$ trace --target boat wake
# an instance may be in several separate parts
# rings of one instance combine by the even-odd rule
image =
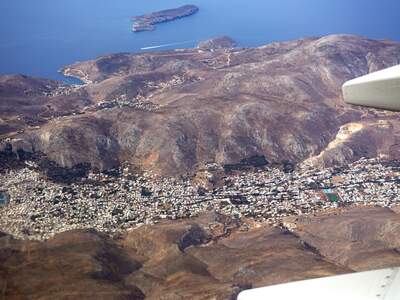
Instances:
[[[158,45],[145,47],[142,47],[141,50],[148,50],[162,48],[173,46],[186,44],[194,42],[194,40],[187,40],[189,41],[185,41],[172,43]]]

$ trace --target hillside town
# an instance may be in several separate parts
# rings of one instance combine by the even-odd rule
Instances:
[[[125,167],[106,173],[90,171],[87,177],[69,184],[53,182],[44,177],[34,162],[27,162],[25,167],[5,171],[0,174],[0,230],[20,238],[42,240],[64,231],[81,228],[93,228],[100,231],[115,234],[120,233],[127,229],[148,224],[157,223],[164,219],[177,219],[194,217],[205,211],[213,211],[236,218],[247,218],[277,226],[283,226],[282,222],[285,217],[314,213],[330,209],[347,206],[372,206],[393,207],[400,204],[400,161],[382,161],[378,159],[364,159],[342,167],[328,168],[320,170],[307,167],[288,172],[277,167],[268,166],[258,169],[243,171],[234,171],[228,174],[221,171],[222,167],[214,163],[204,167],[203,174],[206,180],[214,180],[217,173],[223,174],[215,185],[211,188],[192,178],[157,178],[149,173],[137,174]]]

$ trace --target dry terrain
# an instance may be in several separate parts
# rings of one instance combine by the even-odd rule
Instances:
[[[269,162],[289,161],[296,164],[304,161],[316,165],[345,164],[363,157],[400,158],[399,114],[353,107],[345,104],[341,96],[341,84],[349,79],[400,63],[400,43],[386,40],[377,41],[350,35],[334,35],[325,37],[275,43],[252,49],[216,49],[212,51],[201,49],[189,49],[155,53],[131,54],[124,53],[111,55],[66,67],[63,72],[80,78],[88,84],[81,87],[65,88],[55,82],[19,76],[1,76],[0,81],[0,136],[2,148],[11,144],[15,152],[19,149],[41,153],[65,168],[84,163],[100,169],[107,169],[126,162],[146,171],[150,170],[159,175],[182,175],[192,171],[207,162],[231,164],[256,155],[264,155]]]
[[[234,48],[227,38],[220,39],[221,46],[209,41],[200,48],[136,54],[123,53],[110,55],[64,67],[64,74],[80,78],[85,84],[78,86],[67,86],[55,81],[18,75],[0,76],[0,192],[11,196],[7,208],[0,208],[9,225],[27,223],[31,228],[14,227],[24,239],[18,239],[6,233],[0,233],[0,299],[233,299],[243,289],[303,279],[400,265],[400,220],[397,189],[400,154],[400,130],[399,113],[345,105],[341,95],[341,85],[347,80],[400,63],[400,43],[386,40],[373,40],[351,35],[333,35],[325,37],[275,43],[256,48],[244,49]],[[92,229],[70,230],[77,220],[99,220],[102,211],[102,220],[115,224],[119,219],[135,223],[111,235]],[[347,193],[340,203],[330,203],[304,197],[309,194],[316,197],[333,177],[338,181],[350,178],[352,182],[343,183],[340,192]],[[64,218],[63,210],[71,216],[69,227],[42,241],[29,240],[29,230],[55,227],[56,217]],[[194,212],[190,196],[212,197],[234,190],[235,199]],[[244,214],[236,206],[246,190],[255,202],[244,203],[250,211],[257,207],[257,215],[270,217],[281,214],[273,226]],[[275,167],[229,179],[223,171],[227,169],[267,163]],[[342,168],[343,176],[335,176],[339,171],[324,167],[346,165],[365,157],[378,157],[377,161],[361,160],[359,171]],[[155,224],[143,221],[151,209],[174,212]],[[295,167],[308,173],[307,165],[317,167],[312,176],[293,181]],[[89,175],[98,186],[91,191],[74,178]],[[117,167],[136,174],[110,180]],[[127,204],[142,209],[128,218]],[[304,193],[287,182],[300,182],[308,190]],[[165,183],[149,185],[145,179],[153,176]],[[230,215],[216,211],[216,206],[230,211]],[[327,206],[323,211],[313,210],[313,205]],[[119,205],[109,205],[108,199],[118,199]],[[283,204],[297,215],[286,214]],[[186,181],[189,177],[193,183],[207,187],[192,186]],[[110,177],[95,175],[105,170]],[[179,220],[165,220],[169,216]],[[176,201],[175,192],[182,201]]]
[[[0,236],[0,283],[2,299],[144,299],[234,299],[238,292],[243,289],[303,279],[384,267],[400,266],[400,216],[389,209],[377,208],[365,208],[336,211],[314,217],[308,216],[289,221],[297,223],[294,232],[262,225],[257,225],[245,220],[240,222],[216,214],[210,213],[195,219],[184,221],[167,222],[156,225],[140,227],[114,239],[91,230],[71,231],[60,234],[44,242],[20,241],[6,235]]]

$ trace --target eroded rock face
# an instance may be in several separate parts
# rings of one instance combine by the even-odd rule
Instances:
[[[400,63],[400,43],[388,41],[376,41],[350,35],[333,35],[326,37],[276,43],[253,49],[224,49],[211,52],[194,49],[155,53],[111,55],[66,67],[64,73],[83,79],[87,85],[66,94],[41,98],[45,108],[48,103],[57,112],[63,111],[67,102],[71,109],[58,119],[47,111],[47,115],[36,128],[28,127],[28,122],[16,121],[12,128],[8,120],[17,118],[17,112],[10,112],[3,127],[4,137],[15,137],[23,140],[35,150],[46,154],[64,168],[85,162],[101,169],[109,168],[126,161],[144,170],[151,170],[160,175],[173,175],[184,174],[207,162],[216,162],[222,165],[235,164],[248,157],[264,156],[268,162],[308,163],[323,165],[343,164],[364,156],[394,158],[399,156],[398,146],[400,138],[399,114],[349,106],[342,101],[341,86],[346,80]],[[6,79],[1,97],[10,100]],[[27,100],[37,96],[19,96]],[[12,107],[18,107],[18,101]]]
[[[307,217],[303,218],[299,217],[296,222],[297,226],[295,232],[300,238],[316,249],[325,257],[338,264],[346,266],[354,270],[361,271],[383,268],[400,265],[400,236],[398,235],[400,230],[399,215],[389,209],[375,208],[361,209],[359,208],[337,214],[330,214],[324,215],[314,218]]]
[[[28,128],[32,130],[46,123],[50,120],[61,116],[68,115],[81,111],[84,107],[90,104],[90,100],[86,96],[84,90],[79,90],[69,87],[63,86],[58,82],[50,80],[34,78],[21,75],[2,75],[0,78],[0,140],[4,137],[11,135],[12,136],[23,133]]]
[[[379,208],[360,209],[356,208],[315,216],[307,216],[293,221],[297,226],[292,233],[286,230],[265,226],[253,226],[245,220],[237,220],[210,213],[195,219],[182,221],[168,221],[158,225],[146,226],[133,230],[118,238],[111,238],[90,230],[71,231],[60,234],[44,242],[36,242],[16,240],[5,234],[0,234],[0,282],[5,299],[66,299],[71,298],[100,299],[229,299],[235,299],[238,292],[244,289],[310,278],[326,276],[376,268],[400,266],[399,241],[399,215],[387,209]]]
[[[140,267],[140,263],[128,257],[126,253],[114,242],[104,236],[93,231],[71,231],[60,235],[46,242],[42,243],[15,240],[6,235],[0,237],[0,282],[2,287],[2,297],[6,299],[119,299],[144,299],[144,295],[137,287],[123,283],[122,278]]]

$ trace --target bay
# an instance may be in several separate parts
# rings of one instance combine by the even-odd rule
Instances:
[[[246,0],[195,0],[189,1],[175,0],[11,0],[1,0],[0,5],[0,74],[18,73],[73,82],[56,72],[62,67],[75,62],[96,58],[101,55],[120,52],[156,51],[195,46],[199,41],[218,36],[227,35],[233,38],[243,47],[259,46],[271,42],[338,33],[356,34],[378,39],[389,39],[400,40],[400,2],[396,0],[382,0],[378,1],[364,0]],[[179,6],[186,4],[194,4],[200,7],[200,12],[192,16],[168,23],[156,25],[158,30],[151,32],[132,33],[131,28],[131,16]]]

